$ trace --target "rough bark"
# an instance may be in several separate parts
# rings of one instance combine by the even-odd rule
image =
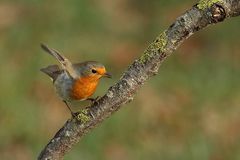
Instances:
[[[239,16],[240,12],[240,0],[200,0],[197,4],[180,16],[176,20],[170,27],[158,36],[148,47],[140,58],[134,61],[124,73],[120,79],[116,84],[109,88],[106,94],[98,100],[98,103],[96,103],[87,109],[78,114],[78,120],[74,119],[69,119],[59,131],[55,135],[45,147],[39,155],[38,159],[43,160],[48,160],[63,159],[64,155],[77,143],[78,143],[83,136],[97,125],[116,111],[125,104],[131,101],[138,90],[150,77],[157,74],[159,68],[162,63],[172,52],[176,50],[181,43],[193,34],[209,25],[218,23],[230,17]]]

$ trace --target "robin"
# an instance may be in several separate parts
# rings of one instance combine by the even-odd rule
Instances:
[[[61,67],[57,65],[51,65],[45,68],[42,68],[41,71],[48,75],[51,79],[58,95],[63,101],[71,112],[72,116],[75,116],[69,105],[72,101],[78,101],[89,100],[95,102],[97,98],[90,98],[94,93],[99,83],[99,80],[103,77],[111,78],[111,75],[106,71],[105,67],[101,63],[94,61],[88,61],[80,63],[72,64],[67,58],[60,54],[57,50],[49,48],[49,47],[41,43],[41,48],[45,51],[51,55],[60,63]]]

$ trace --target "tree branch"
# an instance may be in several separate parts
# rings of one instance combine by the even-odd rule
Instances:
[[[45,147],[40,154],[38,158],[40,160],[48,160],[63,159],[64,155],[88,132],[116,111],[123,105],[133,100],[133,98],[137,91],[144,83],[150,77],[157,74],[159,68],[163,61],[174,51],[175,51],[180,44],[194,33],[208,26],[208,25],[220,22],[228,18],[240,15],[240,0],[200,0],[198,4],[195,5],[178,18],[176,20],[171,26],[157,37],[148,47],[140,58],[134,61],[124,73],[120,79],[116,84],[109,88],[106,94],[97,101],[99,102],[84,110],[78,115],[79,120],[73,119],[68,120]]]

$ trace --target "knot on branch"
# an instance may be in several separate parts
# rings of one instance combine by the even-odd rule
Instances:
[[[207,10],[207,14],[210,18],[210,22],[215,23],[223,21],[226,17],[226,12],[223,6],[224,4],[225,3],[221,0],[200,0],[198,4],[196,5],[198,9],[203,10],[201,11],[206,10]]]
[[[225,10],[221,5],[217,4],[213,4],[210,8],[210,10],[212,17],[211,17],[213,22],[215,23],[223,21],[226,17],[226,13]]]

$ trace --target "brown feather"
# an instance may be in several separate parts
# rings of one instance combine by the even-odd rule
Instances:
[[[49,66],[41,69],[39,70],[43,72],[52,78],[53,82],[55,81],[59,74],[60,74],[64,71],[60,69],[58,65],[51,65]]]
[[[60,54],[57,50],[49,48],[47,45],[43,44],[41,44],[42,49],[47,52],[47,53],[51,55],[56,59],[58,60],[61,65],[63,70],[66,70],[71,77],[75,79],[77,79],[78,75],[74,69],[72,64],[67,58]]]

